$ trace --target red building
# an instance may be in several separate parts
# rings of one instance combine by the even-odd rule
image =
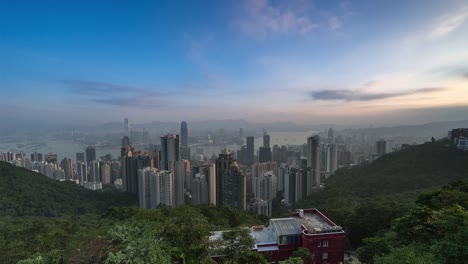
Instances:
[[[313,256],[313,261],[309,261],[304,263],[325,264],[336,264],[344,262],[344,247],[345,233],[340,226],[338,226],[316,209],[300,209],[292,214],[290,218],[282,218],[270,219],[268,226],[256,226],[250,228],[250,233],[256,242],[254,246],[253,250],[263,254],[269,253],[275,262],[289,258],[299,247],[307,248]],[[215,240],[222,239],[222,231],[216,231],[210,236],[210,240]]]

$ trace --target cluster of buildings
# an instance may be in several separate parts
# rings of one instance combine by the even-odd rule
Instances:
[[[452,130],[448,132],[448,138],[453,145],[462,150],[467,151],[468,151],[468,128],[458,128]]]
[[[275,263],[279,261],[287,259],[300,247],[307,249],[312,254],[313,258],[309,260],[305,260],[304,263],[344,263],[344,253],[345,233],[342,228],[334,223],[323,214],[316,209],[300,209],[290,215],[292,217],[284,218],[271,218],[267,226],[255,226],[248,228],[254,243],[252,250],[262,254],[269,254]],[[222,245],[224,231],[214,231],[209,238],[213,245]],[[215,259],[221,256],[213,256]]]
[[[10,152],[4,153],[0,153],[0,161],[4,161],[9,162],[16,166],[24,168],[47,176],[52,179],[64,181],[72,181],[89,189],[95,190],[102,189],[102,184],[116,184],[117,187],[120,187],[118,179],[120,178],[120,162],[107,155],[100,158],[96,158],[96,149],[92,146],[88,146],[84,152],[78,152],[76,155],[76,162],[74,163],[72,159],[66,157],[59,161],[56,153],[52,153],[44,154],[36,152],[32,153],[28,158],[24,152],[16,153]]]
[[[320,187],[324,179],[340,168],[350,166],[350,153],[344,145],[336,142],[331,129],[324,141],[317,135],[309,137],[304,144],[296,146],[270,146],[270,136],[264,132],[263,137],[263,145],[256,151],[253,135],[238,141],[247,143],[236,152],[225,149],[215,156],[208,157],[197,153],[191,155],[188,140],[188,127],[186,122],[181,122],[180,135],[171,132],[160,137],[160,146],[150,145],[144,150],[137,150],[132,146],[130,138],[131,134],[128,119],[125,118],[120,157],[114,158],[109,155],[97,158],[95,147],[89,146],[82,152],[76,153],[75,163],[70,158],[58,159],[56,154],[32,153],[30,159],[23,153],[16,154],[11,152],[0,154],[0,159],[45,175],[53,179],[73,181],[89,189],[98,190],[104,185],[113,185],[118,189],[138,196],[140,206],[144,208],[157,208],[160,204],[176,207],[187,202],[194,204],[211,204],[217,206],[227,206],[241,210],[249,210],[268,216],[272,216],[272,202],[281,192],[284,196],[284,203],[291,204],[301,200]],[[241,128],[238,136],[244,136]]]

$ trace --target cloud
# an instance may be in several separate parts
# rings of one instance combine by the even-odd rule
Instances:
[[[310,18],[295,11],[290,9],[276,7],[270,4],[268,0],[251,0],[246,2],[243,15],[234,22],[242,32],[249,35],[262,38],[272,34],[307,34],[319,27],[319,24],[312,22]]]
[[[67,86],[68,86],[73,94],[84,96],[95,103],[123,107],[134,107],[149,108],[161,106],[161,93],[145,89],[137,88],[121,85],[110,83],[92,81],[78,80],[66,80],[62,82]]]
[[[356,91],[348,90],[323,90],[311,92],[310,96],[316,100],[331,101],[335,100],[354,101],[369,101],[385,99],[390,98],[410,95],[417,94],[430,93],[439,91],[444,90],[444,88],[436,87],[430,88],[422,88],[414,90],[402,92],[394,93],[368,93]]]
[[[463,76],[463,77],[468,78],[468,72],[466,72]]]
[[[340,28],[342,25],[341,21],[335,16],[331,16],[333,17],[330,17],[329,22],[329,26],[332,31],[334,31]]]
[[[456,29],[463,24],[465,20],[468,16],[468,8],[463,8],[458,13],[454,14],[447,14],[440,18],[433,28],[430,35],[431,38],[439,38],[444,36],[448,34]]]

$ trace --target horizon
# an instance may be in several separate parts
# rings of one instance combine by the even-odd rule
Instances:
[[[325,124],[356,127],[410,125],[466,119],[468,108],[466,89],[468,82],[468,4],[461,1],[402,1],[386,3],[339,1],[335,2],[254,0],[233,3],[210,1],[200,6],[195,0],[182,3],[141,1],[136,5],[129,2],[58,2],[45,4],[34,1],[0,3],[0,27],[2,34],[0,45],[0,89],[8,98],[1,103],[0,122],[8,127],[34,128],[38,126],[85,125],[117,122],[127,116],[135,124],[157,121],[168,122],[218,120],[244,120],[251,123],[267,124],[285,122],[310,126]]]

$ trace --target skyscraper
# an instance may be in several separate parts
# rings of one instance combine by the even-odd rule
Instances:
[[[240,168],[235,160],[229,165],[228,169],[225,173],[223,178],[222,193],[222,206],[227,206],[241,210],[246,210],[246,178],[244,174]]]
[[[168,134],[162,137],[161,138],[161,169],[164,170],[168,170],[174,172],[175,170],[175,162],[180,160],[179,147],[179,136],[176,134]]]
[[[248,136],[247,138],[246,136],[247,146],[247,156],[245,160],[248,166],[254,163],[254,137],[252,136]]]
[[[60,167],[64,170],[65,179],[68,180],[74,179],[73,178],[73,171],[72,160],[68,158],[64,158],[60,163]]]
[[[184,120],[182,123],[181,121],[181,146],[185,146],[184,147],[188,146],[188,131],[187,124]]]
[[[190,159],[190,149],[188,146],[188,131],[187,124],[184,120],[182,123],[181,121],[181,141],[180,154],[182,159]]]
[[[266,148],[270,148],[270,135],[265,132],[264,131],[263,140],[263,147]]]
[[[76,155],[76,162],[78,163],[87,161],[85,159],[85,153],[83,152],[77,152]]]
[[[85,151],[86,151],[86,161],[88,164],[95,160],[96,160],[96,150],[94,146],[88,146]]]
[[[215,181],[216,185],[216,205],[220,207],[223,206],[223,194],[224,190],[223,188],[224,184],[224,180],[227,169],[228,170],[231,163],[233,161],[229,150],[225,149],[224,149],[219,155],[216,161],[215,167],[216,171],[216,177]]]
[[[177,207],[184,203],[184,178],[185,174],[184,165],[180,158],[179,145],[179,135],[175,134],[167,134],[161,138],[161,163],[160,165],[162,170],[167,170],[173,173],[174,185],[174,206]]]
[[[313,186],[318,187],[320,186],[320,173],[321,171],[320,166],[321,162],[320,153],[320,144],[319,135],[314,135],[316,136],[308,137],[307,142],[307,148],[308,152],[307,159],[307,166],[310,170],[310,174],[308,178],[307,187],[307,196],[311,193]]]
[[[123,133],[124,136],[130,137],[130,129],[129,122],[128,118],[124,118]]]
[[[376,146],[377,154],[379,157],[385,154],[386,152],[386,141],[382,139],[381,139],[376,142]]]

